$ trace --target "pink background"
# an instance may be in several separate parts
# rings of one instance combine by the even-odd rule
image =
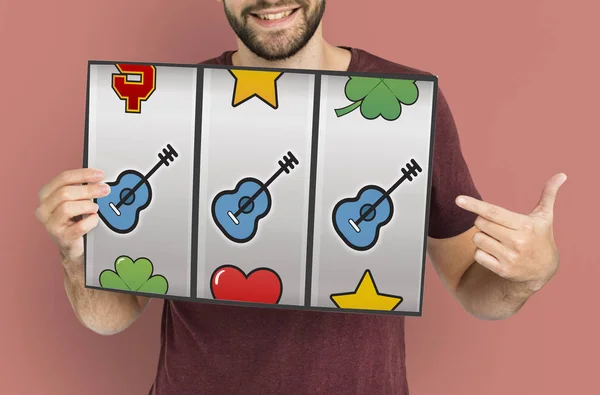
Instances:
[[[516,316],[504,322],[483,322],[470,317],[448,296],[428,264],[423,318],[407,318],[409,381],[413,395],[590,394],[597,390],[600,321],[596,290],[600,275],[598,248],[598,130],[597,124],[600,58],[598,54],[597,2],[580,0],[428,1],[329,1],[325,33],[333,43],[360,47],[389,59],[436,73],[450,102],[460,130],[464,152],[476,182],[486,200],[523,213],[535,207],[545,180],[561,170],[570,177],[557,196],[555,234],[563,263],[557,277]],[[57,250],[34,215],[39,187],[61,170],[81,166],[85,103],[86,63],[88,59],[181,62],[198,62],[234,47],[234,38],[217,1],[195,0],[118,0],[40,2],[5,0],[0,2],[0,130],[3,144],[1,205],[2,321],[0,337],[0,392],[6,394],[146,394],[155,373],[159,342],[160,301],[155,301],[145,315],[125,332],[108,338],[97,335],[80,326],[65,295]],[[365,4],[353,9],[347,4]]]

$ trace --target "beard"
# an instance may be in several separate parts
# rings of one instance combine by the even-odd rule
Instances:
[[[292,57],[307,45],[317,30],[322,19],[325,9],[325,0],[317,1],[312,10],[310,0],[280,0],[275,5],[264,0],[258,0],[254,5],[245,7],[237,17],[230,12],[224,0],[223,3],[226,16],[229,23],[234,32],[247,48],[256,55],[268,61],[278,61]],[[254,17],[250,14],[267,8],[287,6],[287,5],[300,6],[295,12],[303,11],[301,15],[296,15],[296,26],[292,28],[261,35],[248,24],[248,19]]]

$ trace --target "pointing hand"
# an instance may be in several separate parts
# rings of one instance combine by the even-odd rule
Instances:
[[[566,174],[560,173],[549,179],[544,188],[540,200],[532,212],[526,215],[512,212],[503,208],[466,196],[459,196],[456,200],[457,205],[478,215],[474,225],[479,231],[473,236],[473,241],[477,248],[474,258],[478,263],[505,279],[523,284],[534,293],[542,288],[556,273],[559,263],[559,253],[554,240],[553,227],[553,213],[556,196],[559,189],[566,180]]]

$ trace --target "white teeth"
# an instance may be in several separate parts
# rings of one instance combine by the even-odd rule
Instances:
[[[291,11],[292,10],[284,12],[275,14],[264,14],[258,15],[258,17],[264,20],[278,20],[288,16],[293,12]]]

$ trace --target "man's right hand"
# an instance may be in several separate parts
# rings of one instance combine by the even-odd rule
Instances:
[[[130,326],[141,314],[151,300],[147,297],[95,289],[86,287],[84,279],[84,249],[83,236],[95,228],[98,224],[97,206],[93,199],[105,196],[110,192],[107,184],[101,182],[105,176],[100,170],[83,168],[63,172],[52,179],[39,191],[39,205],[34,213],[59,247],[62,259],[67,296],[79,321],[85,326],[98,333],[105,335],[115,334]]]
[[[53,178],[45,185],[41,189],[38,195],[39,199],[39,205],[34,213],[58,246],[64,263],[83,261],[84,246],[82,237],[98,225],[97,205],[92,199],[106,196],[110,191],[109,186],[101,182],[105,176],[101,170],[86,168],[64,171]]]

